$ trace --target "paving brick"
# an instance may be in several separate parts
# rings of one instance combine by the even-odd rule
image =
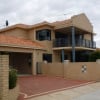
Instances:
[[[65,79],[61,77],[57,77],[47,76],[49,77],[45,76],[33,76],[35,77],[31,76],[22,76],[24,77],[19,77],[18,82],[20,86],[20,92],[25,94],[29,97],[34,95],[34,98],[38,93],[38,95],[47,94],[47,92],[51,92],[50,91],[54,92],[56,89],[58,92],[58,89],[64,89],[70,87],[79,85],[85,83],[89,82],[88,81],[84,81],[72,80]],[[63,93],[62,95],[64,95]]]

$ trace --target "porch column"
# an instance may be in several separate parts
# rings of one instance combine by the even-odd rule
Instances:
[[[32,75],[36,75],[36,51],[34,50],[32,54]]]
[[[62,57],[61,55],[62,59],[61,57],[63,63],[64,61],[64,49],[62,49],[61,53]]]
[[[72,62],[75,62],[75,27],[72,26],[71,30],[72,34]]]
[[[93,49],[94,43],[93,45],[94,39],[93,38],[93,34],[91,32],[91,36],[92,46]]]

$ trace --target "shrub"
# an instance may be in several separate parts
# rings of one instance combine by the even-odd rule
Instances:
[[[14,69],[10,69],[9,74],[9,89],[12,89],[16,86],[17,82],[17,70]]]
[[[89,57],[89,61],[97,61],[95,60],[100,59],[100,51],[96,51],[92,53],[91,53]]]

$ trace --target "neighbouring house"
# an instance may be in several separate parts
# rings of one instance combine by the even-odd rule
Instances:
[[[64,60],[69,60],[72,62],[80,62],[87,61],[87,57],[85,55],[89,54],[94,51],[96,50],[96,43],[95,43],[93,38],[95,34],[93,31],[93,27],[86,15],[82,13],[82,14],[77,15],[73,16],[69,19],[61,21],[57,21],[52,23],[46,22],[39,23],[34,25],[30,25],[18,24],[11,26],[7,26],[6,28],[0,29],[0,53],[8,53],[9,55],[9,66],[17,69],[19,74],[36,74],[37,72],[37,67],[39,64],[39,62],[47,61],[48,62],[64,62]]]
[[[96,48],[96,51],[100,51],[100,48]]]

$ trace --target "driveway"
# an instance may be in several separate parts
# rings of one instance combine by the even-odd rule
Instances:
[[[92,83],[94,84],[90,84],[83,86],[70,89],[57,92],[53,93],[45,94],[47,95],[39,96],[34,98],[30,98],[26,100],[100,100],[100,83]]]
[[[23,76],[19,77],[18,81],[20,88],[20,93],[23,98],[24,95],[24,98],[28,98],[40,96],[46,94],[53,93],[59,91],[65,90],[71,88],[80,87],[78,86],[84,85],[88,83],[88,81],[84,81],[72,80],[65,79],[61,77],[57,77],[47,76],[49,77],[45,76]],[[21,98],[20,100],[22,100]]]

